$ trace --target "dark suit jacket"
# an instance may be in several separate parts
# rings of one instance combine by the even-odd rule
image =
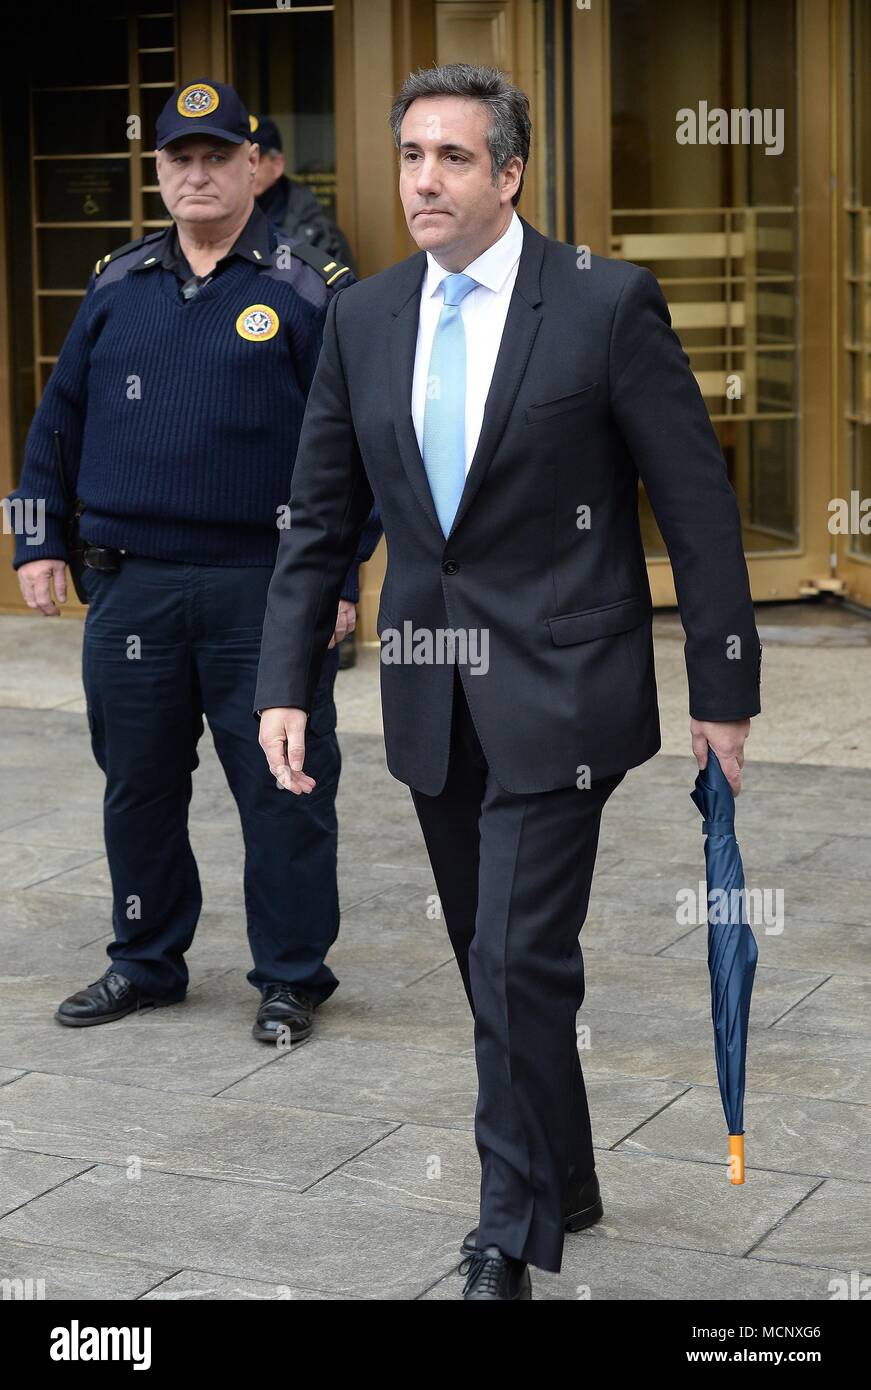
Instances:
[[[590,268],[578,268],[575,248],[544,237],[525,221],[522,253],[477,448],[448,540],[440,530],[413,427],[410,406],[424,252],[347,289],[330,303],[319,364],[310,393],[293,476],[290,527],[282,532],[264,628],[255,707],[290,706],[309,710],[342,584],[375,495],[389,548],[377,629],[488,629],[490,669],[484,675],[459,667],[475,725],[491,771],[506,791],[528,793],[569,786],[585,775],[599,777],[640,764],[660,749],[660,733],[653,660],[651,598],[638,521],[638,478],[644,482],[671,559],[686,641],[690,714],[701,720],[737,720],[758,713],[761,652],[750,595],[737,502],[701,395],[653,273],[630,263],[593,256]],[[432,796],[443,788],[448,759],[454,676],[452,665],[381,664],[381,684],[388,767],[396,778]]]

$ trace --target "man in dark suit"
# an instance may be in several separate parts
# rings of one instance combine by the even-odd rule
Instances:
[[[348,289],[331,304],[293,476],[292,527],[283,534],[268,599],[257,690],[261,745],[278,780],[295,794],[309,794],[314,783],[304,769],[304,729],[343,578],[374,497],[380,506],[389,552],[378,623],[382,643],[381,682],[388,767],[411,791],[474,1019],[479,1088],[475,1130],[482,1171],[479,1227],[464,1242],[467,1299],[529,1299],[529,1264],[559,1271],[565,1230],[591,1225],[602,1213],[574,1021],[585,991],[579,932],[585,918],[602,808],[628,769],[649,759],[661,747],[652,646],[652,605],[638,522],[637,491],[642,478],[670,554],[684,628],[692,747],[701,766],[712,746],[737,792],[750,717],[759,712],[760,660],[736,499],[705,406],[654,276],[637,265],[591,256],[542,236],[515,213],[531,139],[527,99],[497,71],[458,64],[411,75],[396,98],[390,120],[400,155],[400,193],[419,254]]]

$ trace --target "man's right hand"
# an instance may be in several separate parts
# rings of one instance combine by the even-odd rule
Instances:
[[[17,573],[22,594],[29,608],[38,609],[46,616],[57,616],[61,612],[57,604],[65,604],[67,596],[66,561],[55,558],[45,558],[27,562],[19,567]],[[52,585],[58,603],[54,601],[51,590]]]
[[[259,742],[264,752],[271,772],[280,787],[291,791],[295,794],[310,793],[317,783],[303,771],[305,751],[305,727],[308,716],[302,709],[274,707],[262,710],[260,722]]]

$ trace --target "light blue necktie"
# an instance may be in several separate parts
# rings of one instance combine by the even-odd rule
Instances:
[[[446,276],[443,282],[444,302],[433,340],[427,379],[427,395],[424,414],[422,455],[435,507],[443,533],[447,538],[459,504],[465,481],[466,340],[460,305],[467,294],[477,287],[478,282],[461,272]]]

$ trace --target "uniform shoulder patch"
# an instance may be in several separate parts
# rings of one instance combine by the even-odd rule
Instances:
[[[299,243],[291,246],[291,253],[303,261],[316,271],[323,279],[327,286],[333,286],[343,277],[352,273],[349,267],[329,255],[320,248],[308,243]]]
[[[95,275],[99,276],[111,262],[117,261],[120,257],[138,249],[143,246],[165,235],[166,228],[162,228],[157,231],[145,235],[122,245],[97,260],[94,269]]]

